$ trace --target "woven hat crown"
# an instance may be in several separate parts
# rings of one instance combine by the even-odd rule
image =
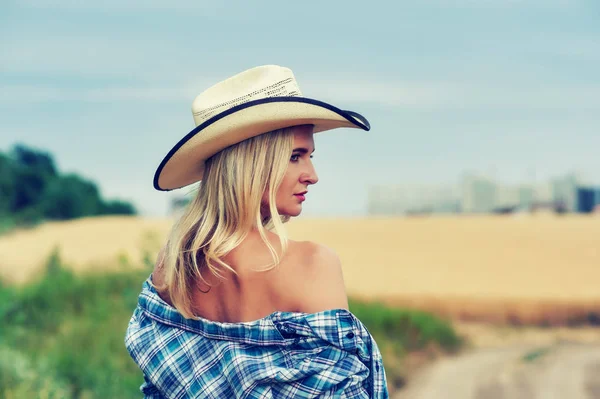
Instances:
[[[264,98],[275,97],[292,97],[303,96],[292,71],[288,68],[272,65],[267,65],[250,69],[227,79],[207,89],[195,98],[192,105],[192,112],[196,126],[202,124],[213,116],[243,103]]]

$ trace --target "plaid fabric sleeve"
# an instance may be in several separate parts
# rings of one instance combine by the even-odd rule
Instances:
[[[144,399],[166,399],[157,389],[148,379],[144,374],[144,381],[140,388],[141,393],[144,395]]]
[[[290,399],[338,398],[347,399],[388,399],[385,374],[379,348],[364,325],[348,310],[336,309],[310,314],[277,311],[266,317],[254,321],[233,323],[219,322],[200,318],[186,319],[175,309],[163,302],[146,284],[129,324],[125,338],[125,345],[131,356],[144,374],[144,381],[140,389],[145,398],[183,399],[187,398]]]

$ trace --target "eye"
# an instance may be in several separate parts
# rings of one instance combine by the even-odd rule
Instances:
[[[293,154],[290,159],[291,162],[297,162],[299,159],[300,155],[298,154]]]

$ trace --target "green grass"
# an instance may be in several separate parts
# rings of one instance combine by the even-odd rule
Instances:
[[[529,363],[535,362],[550,352],[550,348],[543,347],[545,348],[540,348],[532,350],[524,355],[522,357],[522,362]]]
[[[463,341],[454,330],[449,322],[429,313],[412,309],[393,308],[380,303],[360,301],[350,298],[349,303],[350,310],[360,319],[375,339],[382,353],[388,384],[399,388],[404,385],[407,376],[410,372],[402,360],[410,353],[418,352],[432,358],[441,353],[454,353],[462,347]]]
[[[0,284],[0,398],[140,398],[139,387],[142,381],[142,374],[130,357],[124,346],[125,331],[144,279],[148,276],[149,268],[132,268],[125,259],[120,260],[121,269],[117,272],[75,275],[61,261],[56,251],[47,261],[45,274],[36,281],[20,288]],[[456,350],[461,342],[447,323],[431,315],[421,312],[389,308],[379,304],[350,301],[350,308],[364,323],[375,338],[384,355],[384,361],[389,379],[393,380],[400,360],[408,352],[426,349],[432,345],[448,351]]]
[[[128,270],[103,274],[76,276],[61,264],[56,254],[48,260],[46,275],[36,282],[18,289],[7,286],[0,286],[0,321],[3,327],[0,331],[0,397],[7,398],[41,397],[92,398],[110,397],[119,398],[140,397],[138,389],[141,382],[141,375],[137,367],[130,358],[124,346],[125,329],[136,303],[141,284],[148,272]]]
[[[14,219],[3,215],[0,215],[0,235],[2,235],[10,232],[14,230],[16,226],[16,223]]]
[[[433,345],[437,345],[440,349],[451,352],[460,348],[462,342],[448,322],[429,313],[417,310],[394,308],[379,303],[367,302],[361,302],[350,299],[350,309],[367,327],[373,336],[380,338],[383,346],[389,343],[395,343],[405,351],[417,351],[424,350]]]

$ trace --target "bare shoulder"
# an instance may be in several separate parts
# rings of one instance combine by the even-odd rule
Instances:
[[[158,253],[156,262],[154,268],[152,272],[152,283],[157,290],[158,294],[164,301],[173,306],[173,304],[166,289],[165,282],[164,267],[165,247],[162,247]]]
[[[348,303],[341,262],[338,255],[331,249],[324,245],[308,241],[294,242],[292,253],[297,262],[295,281],[293,285],[295,300],[298,310],[307,313],[312,313],[339,308],[348,309]]]
[[[156,262],[154,268],[152,272],[152,280],[153,284],[159,286],[163,284],[164,280],[164,263],[165,251],[165,247],[163,246],[158,253]]]
[[[325,272],[325,273],[334,271],[338,269],[341,271],[341,262],[338,255],[330,248],[322,244],[309,241],[297,242],[298,249],[303,253],[305,271],[310,274],[315,273]]]

